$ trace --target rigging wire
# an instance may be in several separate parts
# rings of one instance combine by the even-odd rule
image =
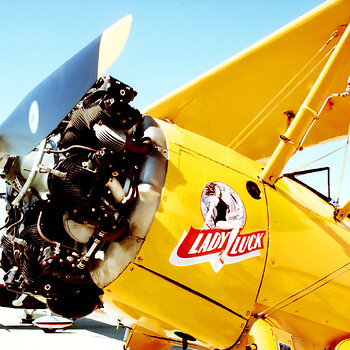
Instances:
[[[313,66],[313,68],[304,73],[305,70],[310,66],[312,61],[314,61],[319,54],[334,38],[338,36],[338,31],[332,33],[331,37],[327,41],[315,54],[311,59],[307,61],[305,65],[293,76],[263,109],[243,128],[239,134],[235,136],[226,147],[236,149],[243,142],[244,142],[249,135],[256,130],[256,129],[289,95],[293,93],[295,89],[301,85],[319,66],[333,51],[335,48],[335,46],[330,49],[320,60],[318,63]],[[262,117],[254,127],[251,127],[260,117],[275,101],[280,96],[299,78],[298,77],[304,74],[302,78],[287,92],[270,111]],[[239,138],[243,135],[245,136],[239,140]],[[237,139],[238,143],[234,145]],[[249,132],[247,130],[250,128]]]
[[[281,301],[261,312],[257,315],[265,318],[287,306],[288,306],[304,297],[313,292],[332,281],[346,273],[350,271],[350,268],[346,269],[346,270],[341,272],[335,276],[310,290],[307,290],[310,288],[325,280],[339,271],[350,265],[350,261],[342,266],[336,269],[330,273],[314,282],[295,293],[285,299]],[[306,292],[299,296],[298,295],[306,290]],[[295,297],[295,299],[291,299]]]
[[[349,144],[350,132],[350,122],[349,125],[347,139],[345,146],[345,150],[344,155],[342,166],[341,174],[340,178],[339,183],[338,193],[336,202],[335,209],[338,209],[339,205],[340,196],[342,183],[343,178],[344,174],[345,167],[347,155],[348,148]]]
[[[240,132],[228,145],[227,147],[232,147],[236,140],[238,140],[244,133],[244,136],[234,145],[233,149],[237,149],[259,126],[259,125],[265,121],[278,106],[298,88],[304,81],[308,76],[312,74],[314,70],[318,68],[319,66],[324,60],[334,49],[333,47],[316,65],[305,74],[303,78],[290,89],[288,93],[284,94],[284,96],[260,119],[259,119],[262,115],[277,99],[289,87],[297,77],[303,69],[307,68],[309,62],[303,67],[301,71],[296,74],[274,97]],[[257,121],[258,120],[255,126],[251,126]],[[310,60],[311,62],[316,55]]]
[[[312,161],[305,164],[298,168],[293,171],[292,172],[292,173],[297,172],[319,161],[337,152],[345,147],[347,145],[343,145],[330,152]]]

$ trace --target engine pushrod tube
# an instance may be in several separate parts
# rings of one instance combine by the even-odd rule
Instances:
[[[84,269],[89,261],[91,257],[91,256],[95,254],[104,242],[103,239],[107,232],[101,231],[100,230],[95,238],[93,243],[88,251],[82,258],[78,266],[79,269]]]

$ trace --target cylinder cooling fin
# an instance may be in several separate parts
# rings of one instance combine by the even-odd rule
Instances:
[[[126,143],[126,136],[124,133],[116,131],[109,127],[101,123],[96,123],[93,128],[95,132],[96,137],[106,146],[113,150],[118,152],[122,150],[124,147]]]

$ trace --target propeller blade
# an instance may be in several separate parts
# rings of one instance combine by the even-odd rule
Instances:
[[[99,77],[108,69],[121,53],[128,37],[132,21],[132,16],[128,15],[109,28],[50,75],[28,94],[4,122],[0,126],[0,152],[20,156],[28,153],[55,128]]]

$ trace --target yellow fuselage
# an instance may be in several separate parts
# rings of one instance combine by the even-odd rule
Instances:
[[[167,339],[180,339],[173,333],[179,331],[190,335],[198,340],[195,344],[214,348],[227,348],[237,343],[244,348],[251,338],[249,331],[256,320],[252,315],[265,311],[268,316],[266,322],[271,322],[278,328],[293,335],[294,346],[298,349],[311,349],[314,344],[325,346],[350,334],[349,278],[345,267],[297,296],[310,292],[296,301],[288,298],[349,262],[350,247],[349,222],[338,224],[333,219],[333,207],[302,186],[288,179],[280,179],[273,188],[259,181],[262,166],[223,146],[171,124],[159,121],[168,141],[169,159],[166,179],[159,207],[151,228],[137,257],[112,284],[106,288],[104,298],[106,311],[119,312],[121,323],[132,324],[144,333]],[[232,188],[242,200],[246,214],[246,221],[240,235],[248,235],[255,232],[265,232],[258,256],[248,257],[235,263],[225,264],[216,273],[210,262],[204,262],[178,266],[168,261],[179,242],[191,227],[201,229],[204,224],[200,201],[205,185],[212,181],[218,181]],[[247,182],[254,182],[261,192],[260,198],[255,198],[247,191]],[[342,275],[314,291],[310,290],[343,272]],[[198,251],[202,243],[198,243],[192,251]],[[287,300],[273,309],[267,310],[283,300]]]

